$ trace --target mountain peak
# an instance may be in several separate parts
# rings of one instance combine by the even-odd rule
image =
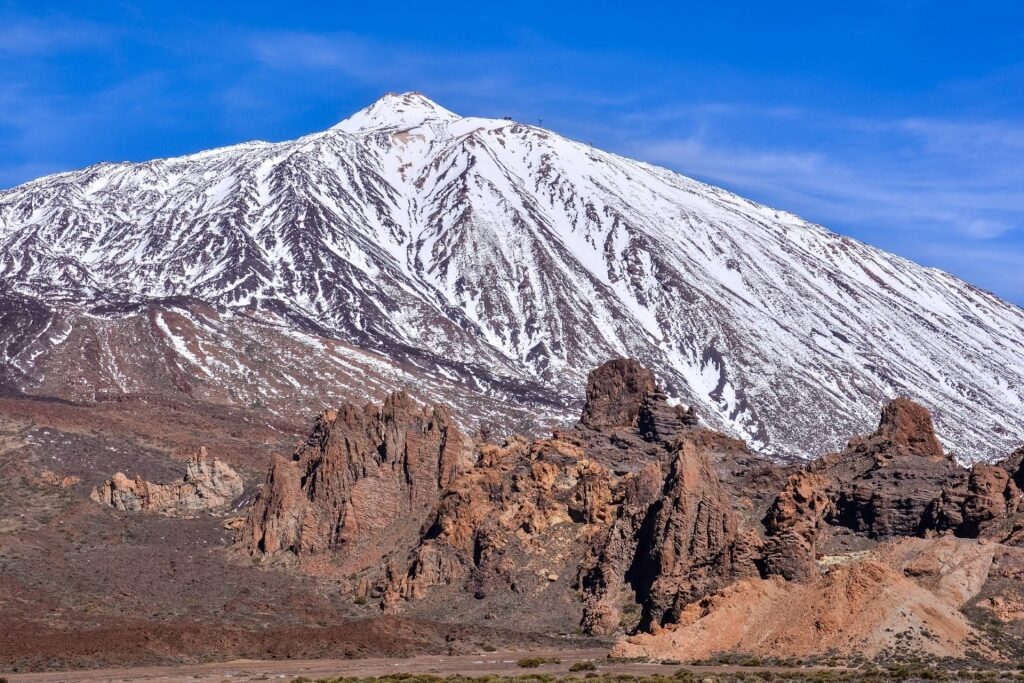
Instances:
[[[434,102],[419,92],[407,92],[405,93],[387,93],[369,106],[357,112],[336,125],[331,129],[351,133],[359,133],[377,130],[411,128],[429,121],[456,121],[459,116]]]

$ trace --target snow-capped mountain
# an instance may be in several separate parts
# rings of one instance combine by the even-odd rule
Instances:
[[[83,373],[109,391],[145,391],[153,373],[137,358],[158,348],[204,397],[230,385],[218,399],[273,402],[282,389],[238,388],[239,378],[287,375],[298,394],[336,365],[328,355],[346,356],[352,392],[371,375],[385,385],[415,384],[426,395],[442,384],[470,405],[542,407],[558,418],[580,392],[587,371],[611,356],[634,356],[655,369],[671,395],[697,406],[704,419],[770,452],[813,455],[838,447],[845,436],[868,428],[883,400],[904,393],[932,408],[945,443],[965,459],[997,457],[1024,440],[1024,311],[941,271],[921,266],[717,188],[514,121],[456,116],[418,93],[386,96],[327,131],[282,143],[253,142],[172,159],[101,165],[43,178],[0,194],[0,277],[11,314],[5,328],[8,382],[30,391],[66,389]],[[67,368],[86,326],[97,357],[79,372]],[[256,353],[268,355],[270,368],[253,367]],[[298,346],[275,359],[284,339]]]

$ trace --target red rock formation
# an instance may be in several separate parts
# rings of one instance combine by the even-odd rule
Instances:
[[[581,624],[585,632],[596,635],[609,635],[622,631],[630,631],[638,627],[641,614],[638,608],[633,615],[624,613],[623,605],[635,605],[638,601],[637,590],[642,582],[645,589],[649,588],[650,578],[631,571],[634,565],[641,534],[645,521],[652,517],[654,508],[663,495],[667,466],[655,460],[638,472],[627,474],[618,485],[620,503],[616,517],[606,531],[598,537],[578,571],[575,585],[582,593],[584,604]]]
[[[946,459],[944,452],[935,434],[931,416],[927,409],[907,398],[898,398],[889,402],[882,410],[878,429],[870,436],[857,438],[851,441],[850,448],[855,452],[868,452],[880,460],[889,460],[909,456],[913,456],[942,461]]]
[[[1024,483],[1024,447],[1001,461],[993,464],[977,463],[972,467],[965,486],[951,488],[944,492],[941,520],[947,523],[943,526],[937,525],[937,529],[952,529],[958,537],[979,537],[1016,545],[1024,544],[1024,492],[1021,487]]]
[[[456,607],[465,618],[499,619],[517,615],[534,622],[553,612],[552,628],[568,628],[575,613],[586,631],[598,635],[658,629],[678,622],[702,600],[738,582],[770,579],[770,585],[826,586],[827,568],[892,536],[963,531],[974,523],[981,533],[1013,535],[1005,526],[1017,513],[1019,463],[976,467],[970,476],[941,450],[926,410],[903,398],[886,405],[876,432],[852,439],[848,448],[801,469],[768,462],[736,440],[698,427],[694,414],[671,407],[649,373],[632,361],[611,361],[592,373],[582,424],[537,441],[515,436],[502,444],[478,443],[469,459],[467,445],[443,408],[422,409],[405,395],[392,395],[382,407],[347,407],[321,415],[309,439],[290,460],[277,459],[241,531],[241,545],[254,553],[290,555],[348,577],[360,598],[380,599],[383,609],[447,615]],[[781,589],[780,595],[812,594],[818,588]]]
[[[766,575],[779,575],[789,580],[806,580],[818,576],[817,559],[817,540],[830,504],[826,491],[827,482],[822,476],[805,471],[801,471],[790,476],[785,489],[779,494],[766,518],[765,523],[769,537],[765,547],[763,562]]]
[[[337,411],[329,410],[319,417],[307,442],[296,451],[291,461],[277,459],[251,509],[240,537],[240,544],[250,552],[272,555],[286,550],[303,557],[333,550],[332,558],[339,572],[347,573],[378,565],[387,555],[413,546],[440,493],[464,466],[464,438],[444,407],[423,408],[403,392],[389,395],[383,405],[359,408],[347,404]]]
[[[741,580],[685,607],[677,624],[649,634],[639,634],[618,643],[611,654],[624,657],[672,658],[682,660],[710,658],[727,653],[761,657],[788,657],[803,658],[827,655],[872,657],[887,654],[897,660],[924,654],[940,657],[962,657],[969,653],[994,655],[981,630],[975,628],[962,608],[979,595],[989,594],[1004,608],[1020,597],[1019,585],[1010,588],[998,575],[1010,568],[1019,573],[1024,558],[1019,550],[1011,554],[998,553],[996,545],[956,539],[927,539],[907,538],[892,540],[859,557],[851,557],[810,581],[790,582],[777,577]]]
[[[586,395],[586,402],[581,419],[582,424],[593,429],[631,428],[636,426],[641,406],[648,394],[655,392],[657,387],[653,372],[632,359],[615,359],[608,361],[589,374]]]
[[[557,435],[551,439],[529,443],[519,437],[502,446],[482,444],[477,466],[455,480],[443,495],[420,543],[416,545],[406,569],[390,566],[384,596],[384,608],[397,608],[401,599],[421,599],[440,586],[458,585],[481,598],[495,590],[521,591],[540,577],[544,584],[563,573],[573,556],[581,555],[595,529],[609,525],[614,514],[611,472],[586,458],[578,443]]]
[[[740,534],[738,522],[729,499],[706,455],[692,443],[683,440],[668,475],[649,533],[638,550],[642,571],[653,579],[645,597],[641,628],[675,621],[684,605],[743,576],[757,576],[756,563],[761,539],[751,532]]]

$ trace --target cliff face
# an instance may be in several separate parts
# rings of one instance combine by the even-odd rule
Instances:
[[[563,574],[597,529],[607,524],[614,512],[613,474],[605,467],[588,459],[579,443],[563,436],[531,443],[519,439],[502,446],[482,446],[477,467],[455,481],[443,495],[420,542],[413,548],[408,561],[389,568],[384,595],[384,608],[397,609],[401,600],[422,599],[439,587],[455,586],[483,601],[493,595],[545,592],[555,582],[566,583]]]
[[[385,556],[409,547],[418,540],[422,525],[444,488],[448,486],[464,464],[465,440],[444,407],[423,408],[403,393],[391,394],[381,406],[344,406],[337,410],[328,410],[319,417],[307,442],[288,460],[277,458],[247,517],[239,543],[251,553],[272,555],[286,550],[302,558],[329,552],[340,573],[379,563]]]
[[[828,516],[828,523],[874,539],[923,534],[930,525],[935,504],[943,491],[961,486],[966,479],[966,471],[944,452],[936,437],[930,416],[925,408],[905,398],[897,398],[883,408],[878,428],[871,434],[853,438],[843,452],[825,456],[812,464],[809,469],[828,480],[827,493],[831,504]]]
[[[741,531],[739,521],[729,502],[729,496],[721,484],[706,454],[691,442],[684,439],[679,445],[664,483],[661,496],[646,516],[654,519],[649,528],[640,527],[638,550],[630,570],[646,577],[650,584],[641,583],[640,597],[645,599],[640,628],[646,629],[653,625],[675,622],[683,606],[741,577],[759,575],[755,563],[762,543],[756,533]]]

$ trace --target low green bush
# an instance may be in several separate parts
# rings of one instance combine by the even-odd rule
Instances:
[[[522,658],[517,661],[517,665],[522,668],[537,668],[546,664],[559,664],[560,662],[559,658],[541,657],[528,657],[526,658]]]

